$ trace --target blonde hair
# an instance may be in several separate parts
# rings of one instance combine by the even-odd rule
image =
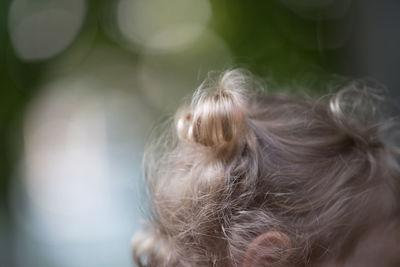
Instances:
[[[364,231],[399,214],[399,177],[398,146],[387,142],[393,136],[398,136],[389,125],[390,120],[383,120],[377,108],[383,99],[379,90],[375,92],[361,81],[353,82],[331,97],[329,102],[283,96],[271,96],[253,89],[260,84],[247,71],[235,69],[224,72],[215,83],[210,78],[197,89],[190,104],[184,106],[177,111],[172,128],[163,133],[158,139],[152,142],[145,155],[144,170],[152,208],[147,228],[136,235],[133,242],[134,257],[139,266],[240,266],[246,256],[245,252],[251,241],[261,234],[270,231],[282,232],[290,239],[289,256],[284,263],[277,258],[276,251],[264,251],[266,261],[261,263],[254,262],[254,266],[268,266],[296,264],[306,264],[310,259],[324,255],[345,257]]]

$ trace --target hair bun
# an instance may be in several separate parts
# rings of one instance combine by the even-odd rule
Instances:
[[[242,141],[247,129],[246,115],[244,107],[246,103],[246,94],[243,86],[245,83],[245,77],[239,70],[232,70],[224,73],[216,86],[205,86],[204,82],[196,92],[193,97],[191,105],[185,110],[178,112],[177,129],[179,137],[194,143],[213,148],[219,151],[225,151],[233,149]]]

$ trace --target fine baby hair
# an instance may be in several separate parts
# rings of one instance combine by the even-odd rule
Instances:
[[[394,120],[385,118],[379,110],[384,102],[382,91],[371,88],[361,81],[352,82],[331,96],[320,99],[268,95],[259,89],[260,83],[248,71],[235,69],[224,72],[214,81],[210,78],[197,89],[190,104],[182,106],[176,113],[171,129],[166,131],[151,143],[145,154],[144,172],[151,204],[151,211],[147,227],[135,235],[133,242],[134,259],[139,266],[222,266],[266,267],[271,266],[400,266],[399,256],[400,232],[399,222],[400,210],[400,185],[399,148],[394,141],[398,136]]]

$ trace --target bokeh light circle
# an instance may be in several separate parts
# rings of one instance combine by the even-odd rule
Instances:
[[[159,0],[148,1],[130,0],[120,0],[117,9],[117,21],[119,29],[123,36],[131,42],[147,49],[160,50],[175,50],[181,48],[195,39],[200,35],[205,28],[211,16],[211,8],[208,0],[171,0],[167,1]]]
[[[34,2],[26,0],[14,0],[11,5],[9,12],[8,27],[12,45],[18,57],[23,60],[28,61],[46,60],[58,54],[67,48],[77,36],[80,30],[84,20],[86,11],[86,4],[84,0],[76,0],[40,1]]]

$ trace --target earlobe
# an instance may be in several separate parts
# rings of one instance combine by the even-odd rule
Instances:
[[[290,255],[290,250],[292,246],[290,238],[285,234],[281,232],[277,231],[269,231],[258,236],[254,239],[249,244],[245,253],[245,258],[243,263],[243,267],[268,266],[279,266],[286,263]]]

